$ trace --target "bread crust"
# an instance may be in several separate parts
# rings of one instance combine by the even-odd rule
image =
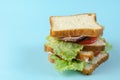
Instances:
[[[104,51],[105,47],[104,45],[100,46],[85,46],[83,47],[83,51]]]
[[[54,53],[53,50],[53,48],[49,47],[51,46],[45,45],[44,46],[44,51]]]
[[[80,36],[84,36],[97,37],[101,36],[103,33],[103,27],[99,28],[101,29],[81,29],[67,30],[57,31],[53,31],[51,27],[50,34],[50,36],[57,37],[71,37]],[[52,24],[52,23],[51,22],[51,24]]]

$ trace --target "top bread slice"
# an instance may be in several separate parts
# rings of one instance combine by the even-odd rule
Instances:
[[[50,22],[51,26],[50,35],[54,37],[69,37],[80,36],[84,36],[97,37],[101,35],[102,35],[103,31],[103,27],[96,22],[96,14],[92,13],[88,13],[90,14],[83,14],[68,16],[51,16],[50,18]]]

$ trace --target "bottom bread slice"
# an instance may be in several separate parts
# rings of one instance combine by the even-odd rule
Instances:
[[[100,54],[96,57],[88,64],[87,64],[83,70],[82,72],[81,70],[81,73],[89,75],[93,73],[93,72],[97,67],[108,59],[109,55],[108,53],[102,53]],[[52,59],[48,56],[48,60],[52,63],[54,63],[56,61]]]
[[[97,67],[108,59],[109,55],[108,53],[102,53],[100,54],[91,61],[91,63],[86,65],[82,72],[84,74],[88,74],[88,75],[93,73],[93,72]]]

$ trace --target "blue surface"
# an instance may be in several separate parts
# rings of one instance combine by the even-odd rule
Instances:
[[[118,0],[0,0],[0,80],[114,80],[120,80],[120,75],[119,77],[120,71],[120,60],[119,56],[120,56],[119,52],[120,46],[120,35],[119,37],[120,31],[120,1]],[[101,24],[105,26],[104,35],[105,38],[113,45],[113,49],[110,53],[110,57],[109,60],[98,68],[96,70],[93,74],[94,75],[87,76],[80,74],[77,72],[70,72],[60,73],[55,70],[53,65],[47,61],[47,53],[44,52],[43,47],[43,46],[45,42],[45,37],[50,34],[49,33],[50,26],[49,23],[49,17],[53,15],[67,15],[83,13],[87,13],[89,12],[95,12],[97,15],[97,21]]]

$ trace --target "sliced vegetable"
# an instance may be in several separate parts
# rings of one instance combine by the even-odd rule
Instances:
[[[96,56],[98,56],[99,55],[101,51],[95,51],[94,54]]]
[[[85,39],[79,42],[79,43],[83,45],[90,44],[91,44],[97,41],[97,37],[89,37]]]

